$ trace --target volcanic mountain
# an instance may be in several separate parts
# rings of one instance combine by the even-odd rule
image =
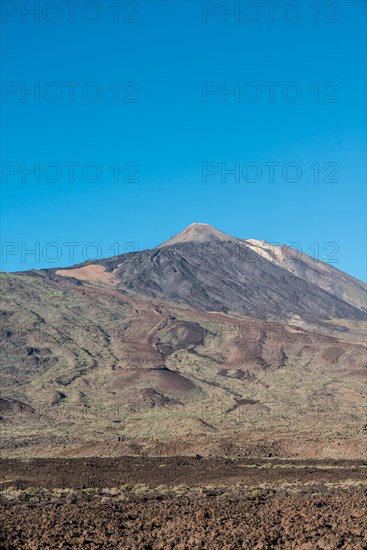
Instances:
[[[78,264],[71,267],[2,274],[0,398],[0,443],[6,456],[83,455],[229,453],[282,456],[362,456],[366,404],[365,284],[331,266],[289,247],[229,236],[207,224],[193,224],[156,248]]]
[[[236,239],[207,224],[194,223],[154,249],[130,253],[103,260],[88,262],[63,270],[44,270],[42,274],[55,280],[59,277],[67,277],[85,281],[97,281],[114,286],[119,289],[204,311],[214,311],[277,321],[341,319],[364,320],[366,309],[366,286],[361,282],[331,266],[287,246],[274,246],[264,241]]]

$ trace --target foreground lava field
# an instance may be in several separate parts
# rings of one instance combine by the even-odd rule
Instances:
[[[361,461],[271,461],[251,459],[206,458],[198,457],[125,457],[110,459],[71,459],[3,460],[1,464],[0,487],[0,511],[1,515],[0,548],[13,549],[76,549],[80,548],[167,549],[318,549],[333,550],[339,548],[362,550],[367,548],[366,504],[366,464]]]

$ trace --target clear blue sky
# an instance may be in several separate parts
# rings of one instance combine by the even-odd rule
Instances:
[[[334,16],[329,3],[320,1],[319,22],[315,22],[314,2],[302,0],[300,20],[291,24],[282,14],[285,2],[276,8],[273,23],[261,1],[262,14],[256,23],[247,21],[257,15],[250,11],[236,23],[232,15],[222,22],[220,10],[203,21],[202,11],[215,10],[219,4],[196,1],[145,1],[137,3],[139,11],[121,2],[120,22],[115,23],[109,2],[100,2],[100,22],[89,23],[76,7],[74,24],[61,1],[60,13],[41,13],[39,23],[25,14],[2,14],[2,80],[7,83],[2,95],[2,211],[3,271],[56,266],[52,259],[59,256],[56,265],[68,265],[94,255],[90,242],[98,243],[98,254],[112,256],[118,242],[120,251],[153,247],[193,222],[207,222],[232,235],[283,243],[294,242],[312,256],[311,246],[318,241],[321,259],[331,252],[327,243],[337,243],[336,267],[365,280],[365,76],[366,3],[362,1],[337,1],[338,13]],[[263,169],[261,180],[251,182],[255,168],[248,168],[248,178],[220,177],[221,162],[230,167],[257,163]],[[96,82],[102,93],[100,101],[86,101],[81,91],[87,82]],[[285,164],[297,162],[302,171],[300,180],[292,183],[281,175]],[[283,86],[294,81],[303,96],[295,103],[282,96]],[[100,180],[93,183],[93,167],[83,179],[81,167],[90,162],[100,165]],[[114,163],[119,163],[122,179],[135,170],[133,162],[140,168],[131,181],[114,181]],[[40,182],[24,174],[21,163],[28,168],[40,162]],[[21,87],[33,88],[38,81],[40,88],[40,102],[30,95],[21,98]],[[242,96],[220,96],[221,82],[230,90],[238,81]],[[47,162],[62,167],[59,181],[51,182],[58,168],[49,168],[45,176],[41,173]],[[114,102],[113,84],[120,82],[120,97],[138,102]],[[268,88],[263,82],[278,82],[272,103],[268,98]],[[66,82],[77,82],[74,101],[69,101]],[[273,183],[268,180],[268,162],[278,163]],[[213,93],[202,100],[203,82],[211,82]],[[64,163],[76,162],[74,183]],[[202,172],[205,161],[215,174],[203,178]],[[24,252],[39,245],[40,258]],[[321,180],[316,182],[313,170],[318,162]],[[249,101],[259,88],[263,96],[257,101]],[[68,242],[74,242],[74,257],[69,257]],[[96,89],[90,86],[85,92],[91,99]],[[319,82],[320,100],[315,102],[316,86]],[[50,101],[61,88],[60,101]],[[337,164],[338,173],[325,182]],[[289,167],[289,180],[295,175],[294,168]],[[85,17],[94,18],[92,8]],[[297,90],[289,87],[289,98]],[[61,15],[57,23],[48,20]],[[122,18],[139,20],[131,24]],[[337,19],[336,24],[322,21]]]

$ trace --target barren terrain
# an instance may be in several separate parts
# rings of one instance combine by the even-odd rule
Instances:
[[[2,462],[0,483],[1,491],[0,504],[2,521],[0,544],[8,549],[68,548],[179,549],[233,549],[319,549],[332,550],[339,548],[361,550],[367,548],[366,511],[366,464],[358,461],[279,461],[208,459],[197,457],[96,459],[16,461],[6,460]]]

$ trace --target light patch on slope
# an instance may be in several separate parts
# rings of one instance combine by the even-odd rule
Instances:
[[[277,246],[266,242],[261,240],[250,239],[245,241],[246,245],[252,250],[267,260],[276,263],[285,267],[286,263],[284,260],[284,254],[281,246]]]
[[[92,283],[102,283],[110,285],[114,285],[115,281],[114,277],[112,273],[106,272],[106,268],[101,265],[96,265],[92,264],[79,268],[63,270],[57,270],[56,275],[67,277],[72,277],[76,279]]]

